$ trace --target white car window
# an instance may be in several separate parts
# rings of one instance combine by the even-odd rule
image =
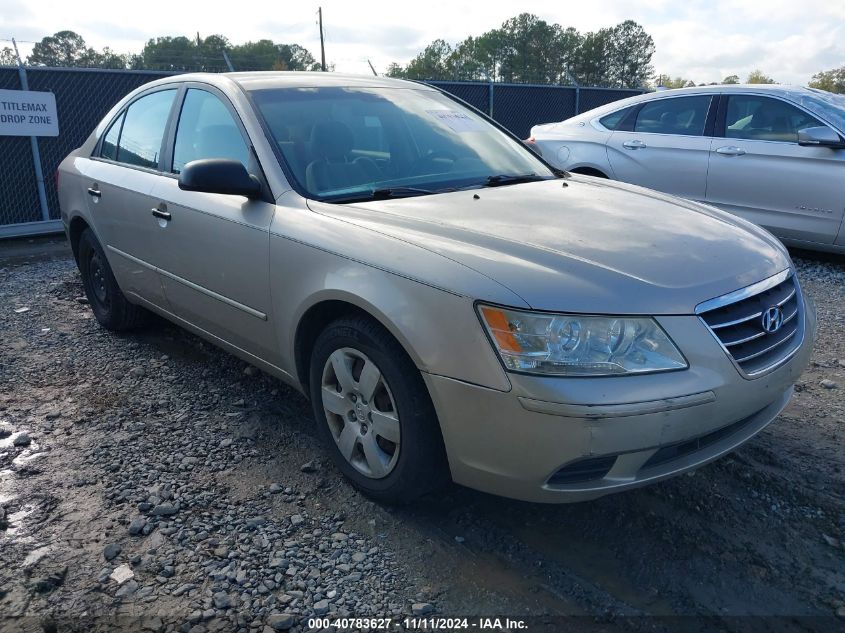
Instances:
[[[711,99],[711,95],[700,95],[695,96],[659,99],[643,106],[637,116],[633,132],[699,136],[704,133],[708,110]]]
[[[139,99],[130,105],[125,116],[117,151],[117,161],[154,169],[159,167],[160,159],[159,153],[172,103],[176,94],[175,88],[150,94]]]
[[[188,89],[180,115],[175,142],[172,171],[178,174],[188,162],[201,159],[216,158],[236,160],[247,166],[249,162],[249,151],[236,123],[226,106],[214,95],[206,91],[197,89]]]
[[[726,118],[726,138],[788,142],[798,142],[798,132],[804,129],[823,125],[818,120],[799,109],[781,100],[755,95],[730,95],[728,99]]]
[[[633,107],[631,106],[611,113],[599,119],[599,123],[607,129],[612,131],[616,129]]]

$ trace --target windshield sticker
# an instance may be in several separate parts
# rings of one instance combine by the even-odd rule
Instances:
[[[459,133],[481,131],[485,128],[481,126],[480,122],[464,113],[452,110],[429,110],[426,112],[439,121],[445,124],[454,131]]]

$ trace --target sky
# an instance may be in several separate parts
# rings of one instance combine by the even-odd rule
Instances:
[[[139,52],[148,38],[165,35],[223,34],[233,43],[265,38],[305,46],[319,60],[318,5],[323,9],[327,59],[338,71],[369,74],[368,58],[381,74],[391,62],[406,63],[431,41],[439,37],[453,44],[470,35],[479,35],[521,12],[532,12],[544,20],[588,32],[629,19],[637,20],[655,40],[656,50],[653,63],[656,73],[681,76],[699,83],[717,81],[734,73],[744,79],[751,70],[758,68],[782,83],[806,84],[815,72],[845,66],[845,0],[619,0],[591,0],[584,2],[529,0],[523,2],[442,0],[408,3],[397,0],[334,0],[286,2],[261,0],[243,2],[148,0],[123,4],[115,0],[0,0],[0,38],[22,40],[21,53],[27,55],[33,42],[64,28],[78,32],[96,50],[107,46],[118,53]]]

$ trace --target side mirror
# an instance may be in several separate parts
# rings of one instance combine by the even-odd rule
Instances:
[[[248,173],[242,163],[234,160],[216,159],[203,159],[189,162],[182,170],[179,177],[178,185],[181,190],[232,195],[241,195],[251,199],[259,197],[261,190],[260,181],[254,176]]]
[[[798,132],[798,143],[802,146],[811,146],[828,147],[834,149],[845,149],[845,141],[832,129],[826,126],[818,126],[803,129]]]

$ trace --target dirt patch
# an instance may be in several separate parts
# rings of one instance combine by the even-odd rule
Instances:
[[[577,505],[543,506],[505,500],[454,486],[409,508],[379,507],[351,489],[327,460],[311,426],[310,404],[300,395],[176,327],[158,321],[134,334],[117,335],[103,331],[91,317],[71,258],[0,261],[0,329],[5,334],[0,359],[0,617],[21,630],[63,625],[59,630],[262,631],[273,615],[292,614],[294,630],[307,630],[307,617],[316,614],[405,617],[416,603],[428,603],[440,615],[529,617],[532,631],[587,630],[836,630],[844,621],[835,615],[845,600],[845,338],[845,265],[840,261],[797,260],[801,282],[818,307],[819,331],[813,362],[798,383],[795,397],[778,420],[740,450],[694,473],[639,490]],[[123,564],[133,578],[120,584],[108,577]],[[105,546],[117,546],[120,551],[107,561]],[[13,443],[22,432],[30,436],[26,446]]]

